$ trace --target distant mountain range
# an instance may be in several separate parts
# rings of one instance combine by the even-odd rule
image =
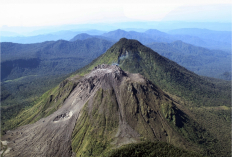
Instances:
[[[211,49],[218,49],[223,50],[229,52],[231,51],[231,31],[214,31],[205,29],[189,28],[184,29],[180,29],[168,31],[167,33],[155,29],[151,29],[144,32],[129,31],[125,31],[120,29],[104,33],[103,31],[92,30],[79,32],[75,31],[63,31],[40,35],[35,36],[23,37],[9,37],[2,35],[1,40],[3,42],[27,43],[34,43],[47,41],[64,40],[68,40],[73,41],[77,39],[83,39],[88,37],[82,33],[85,33],[95,35],[95,37],[113,41],[115,42],[124,37],[130,39],[135,39],[139,41],[144,44],[149,44],[153,42],[167,42],[169,43],[178,40],[197,46],[199,46]],[[76,34],[78,37],[75,38]],[[6,32],[2,34],[7,34]]]
[[[223,42],[231,43],[231,31],[214,31],[206,29],[189,28],[184,28],[180,29],[177,29],[168,31],[167,33],[170,34],[188,35],[194,36],[204,39],[209,40],[213,40]]]
[[[5,42],[1,43],[2,58],[1,63],[1,70],[2,74],[1,76],[2,80],[7,79],[13,79],[24,76],[29,75],[40,75],[63,74],[67,74],[76,70],[77,69],[82,67],[106,51],[113,43],[102,39],[94,38],[83,40],[76,40],[75,42],[71,42],[63,40],[43,42],[44,43],[30,44],[23,44],[9,43]]]
[[[111,38],[106,37],[99,35],[90,35],[86,33],[82,33],[75,36],[75,37],[70,40],[70,41],[83,40],[91,38],[97,38],[106,40],[110,41],[114,43],[117,41],[115,40],[114,40]]]
[[[231,32],[226,32],[215,31],[211,31],[213,35],[212,36],[207,38],[201,35],[195,36],[187,34],[176,34],[174,33],[170,34],[166,33],[156,30],[152,29],[154,30],[148,30],[143,33],[136,32],[132,31],[127,32],[122,30],[118,30],[109,32],[102,35],[111,38],[115,40],[119,40],[119,39],[124,37],[130,39],[135,39],[139,41],[143,44],[148,44],[154,42],[172,42],[178,40],[197,46],[199,46],[211,49],[218,49],[227,50],[227,51],[231,50],[231,40],[227,40],[229,34],[231,37]],[[208,32],[207,29],[205,34],[209,33]],[[213,37],[213,38],[210,37],[214,36]]]
[[[19,43],[23,44],[38,43],[48,41],[66,40],[70,40],[72,38],[77,34],[81,32],[65,31],[61,31],[61,32],[46,34],[37,35],[33,36],[13,36],[15,37],[9,36],[4,36],[4,33],[1,37],[1,42],[8,42]]]
[[[1,32],[1,36],[0,41],[3,42],[8,42],[19,43],[23,44],[36,43],[48,41],[66,40],[70,40],[71,39],[78,34],[83,33],[88,33],[92,35],[96,35],[104,33],[104,31],[93,30],[85,31],[74,31],[64,30],[66,31],[53,32],[48,34],[34,35],[27,36],[17,35],[15,33],[7,32]]]
[[[230,39],[229,37],[232,32],[226,31],[213,31],[205,29],[193,29],[187,28],[189,29],[182,29],[174,30],[167,32],[171,34],[169,34],[153,29],[145,31],[144,33],[132,31],[126,32],[128,31],[120,30],[113,31],[99,35],[90,35],[86,33],[79,34],[75,36],[75,34],[79,32],[65,31],[61,31],[53,34],[47,35],[42,35],[30,37],[18,37],[20,38],[15,37],[15,42],[19,42],[23,43],[28,41],[33,42],[37,42],[45,40],[58,40],[59,38],[70,39],[70,41],[74,41],[78,39],[82,40],[94,37],[100,39],[104,39],[114,43],[121,38],[125,37],[129,39],[134,39],[139,40],[142,44],[150,45],[155,42],[170,43],[175,41],[179,39],[188,43],[205,47],[212,48],[213,45],[209,46],[209,41],[214,38],[214,48],[218,48],[217,44],[215,44],[216,40],[219,43],[223,41],[228,46],[225,46],[221,49],[228,47]],[[192,68],[193,72],[198,72],[197,68]],[[214,74],[208,75],[212,72],[206,72],[208,76],[214,76]],[[31,47],[37,47],[42,45],[31,45]],[[180,64],[188,68],[188,65],[182,64],[176,60]],[[200,72],[197,74],[206,75],[205,73]],[[13,55],[15,57],[21,54],[19,53]],[[88,31],[94,33],[101,33],[94,31]],[[5,55],[2,58],[3,62],[5,59]],[[159,52],[162,49],[155,49]],[[5,50],[3,44],[3,54]],[[224,78],[220,76],[216,76],[218,78]],[[223,72],[227,73],[228,69]],[[31,57],[33,53],[29,55]],[[164,50],[166,48],[161,48]],[[181,49],[177,51],[182,51]],[[223,46],[223,44],[220,46],[219,47]],[[169,58],[172,59],[174,58]],[[24,41],[25,38],[25,42]]]

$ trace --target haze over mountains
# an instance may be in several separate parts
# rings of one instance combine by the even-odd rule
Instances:
[[[143,32],[129,31],[125,31],[120,29],[113,31],[108,32],[103,34],[102,31],[93,30],[91,31],[82,31],[82,33],[88,33],[92,35],[98,35],[98,37],[102,36],[107,37],[107,40],[114,40],[115,42],[124,37],[126,38],[138,40],[144,44],[148,44],[152,42],[172,42],[178,40],[198,46],[205,47],[211,49],[219,49],[227,51],[231,51],[231,31],[216,31],[204,29],[189,28],[183,29],[171,30],[166,33],[155,29],[148,30]],[[81,34],[81,32],[65,31],[61,31],[59,32],[55,32],[50,34],[46,34],[28,37],[4,37],[2,34],[1,41],[4,42],[29,43],[34,43],[55,40],[76,40],[71,38],[78,34]]]
[[[202,29],[189,29],[171,30],[172,34],[178,34],[175,36],[153,29],[148,30],[143,33],[139,32],[131,31],[128,32],[123,30],[118,29],[118,30],[105,33],[101,35],[90,35],[86,33],[82,33],[77,35],[71,38],[71,36],[68,38],[64,37],[65,39],[69,39],[71,41],[79,40],[83,40],[91,38],[96,38],[106,40],[113,43],[124,37],[131,39],[135,39],[146,45],[150,46],[154,50],[168,58],[175,61],[179,64],[198,74],[217,78],[226,79],[231,79],[230,76],[230,53],[228,53],[230,48],[229,38],[228,37],[232,32],[220,31],[213,31]],[[51,44],[53,42],[47,42],[39,44],[25,45],[20,45],[20,49],[18,51],[18,47],[12,46],[15,44],[8,44],[8,48],[4,41],[2,44],[2,62],[9,60],[30,58],[39,59],[39,55],[44,55],[44,49],[39,50],[38,47]],[[60,39],[64,35],[69,36],[69,33],[73,36],[75,32],[71,32],[64,31],[66,32],[60,32]],[[69,68],[73,67],[74,69],[66,69],[67,73],[73,71],[81,66],[68,66],[64,68]],[[65,41],[57,42],[56,45],[62,44],[54,50],[59,52]],[[56,56],[62,60],[63,57],[67,59],[67,56],[64,57],[61,53]],[[218,44],[211,43],[209,38],[214,39]],[[187,32],[196,31],[197,32],[195,36]],[[101,33],[97,30],[93,30],[88,32],[97,33]],[[33,41],[32,37],[23,37],[28,40]],[[208,49],[204,49],[200,47],[196,47],[196,45],[205,47]],[[179,39],[185,43],[176,42]],[[8,49],[9,46],[14,48],[14,50],[11,48]],[[69,53],[69,57],[72,57],[71,54]],[[46,41],[46,38],[41,37]],[[188,42],[192,45],[187,45]],[[95,57],[101,54],[98,54],[93,57]],[[84,57],[79,55],[79,58]],[[8,74],[11,71],[7,70]],[[182,63],[184,59],[185,63]],[[2,78],[5,78],[4,74]],[[180,38],[175,38],[177,36]],[[8,54],[8,57],[5,55]],[[68,43],[66,40],[66,44]],[[20,76],[24,76],[23,74]],[[178,45],[180,46],[173,46]],[[50,58],[51,56],[47,57]]]
[[[70,42],[63,40],[53,41],[49,41],[41,43],[33,44],[21,44],[11,43],[5,42],[1,43],[2,58],[1,63],[2,73],[1,78],[2,80],[9,79],[15,79],[22,76],[39,74],[37,75],[62,74],[67,74],[76,70],[86,65],[94,59],[99,56],[107,50],[112,44],[110,41],[103,40],[96,38],[90,38],[92,39],[81,40],[77,40],[74,42]]]
[[[150,29],[144,32],[128,31],[120,30],[120,29],[102,34],[101,35],[102,31],[94,30],[86,31],[87,33],[82,33],[78,34],[78,32],[68,31],[62,31],[51,34],[34,36],[30,37],[11,37],[4,39],[3,36],[2,41],[6,40],[6,41],[22,43],[30,43],[62,39],[71,41],[88,39],[89,38],[94,38],[103,39],[113,43],[124,37],[130,39],[135,39],[139,41],[145,45],[147,45],[168,58],[175,61],[179,64],[196,73],[200,75],[229,80],[231,79],[231,70],[230,61],[231,41],[231,31],[214,31],[205,29],[189,28],[183,29],[171,30],[166,33],[160,31],[155,29]],[[174,50],[172,42],[178,43],[174,41],[181,41],[185,43],[185,44],[177,44],[183,46],[175,46]],[[14,57],[10,56],[11,60],[17,56],[22,53],[17,53],[19,54],[14,54]],[[6,60],[5,56],[3,55],[1,63]],[[69,70],[66,71],[71,72],[75,70],[73,69]],[[88,33],[95,34],[99,35],[94,35],[86,34]],[[193,55],[193,51],[198,54]],[[22,50],[26,49],[23,45]],[[24,58],[23,54],[22,54],[20,57]],[[187,46],[186,44],[191,44],[192,45]],[[41,53],[38,50],[37,54]],[[203,47],[207,49],[199,48]],[[5,48],[3,51],[7,51]],[[33,53],[29,55],[31,57]],[[177,60],[177,56],[180,57]],[[164,43],[158,45],[159,43]],[[37,51],[36,49],[32,51]],[[182,61],[185,60],[185,63]]]
[[[229,31],[214,31],[206,29],[189,28],[184,28],[180,29],[176,29],[168,31],[169,34],[176,34],[187,35],[196,36],[203,39],[216,40],[223,42],[226,42],[230,43],[231,41],[231,32]]]
[[[34,35],[24,36],[16,33],[10,32],[1,32],[1,42],[7,42],[22,43],[27,44],[32,43],[36,43],[48,41],[65,40],[69,40],[75,36],[80,33],[88,33],[92,35],[96,35],[101,34],[104,32],[102,31],[97,30],[81,31],[75,31],[65,30],[63,31],[51,32],[43,34],[36,34],[40,32],[38,32]]]
[[[21,156],[41,155],[64,156],[78,155],[87,156],[110,156],[112,148],[119,147],[123,144],[146,141],[163,141],[183,149],[190,151],[188,156],[200,156],[191,152],[194,151],[204,155],[213,156],[230,156],[230,94],[231,90],[229,81],[216,80],[199,76],[170,60],[162,56],[135,40],[130,40],[122,38],[99,57],[86,66],[80,69],[56,87],[47,92],[30,107],[23,111],[18,115],[2,125],[4,130],[12,129],[18,126],[23,126],[12,131],[7,132],[2,139],[8,141],[4,143],[9,151],[3,155],[8,156],[16,155]]]
[[[219,49],[230,50],[231,46],[231,39],[227,40],[231,35],[231,32],[222,32],[212,33],[213,31],[210,32],[213,34],[205,40],[206,39],[205,34],[209,32],[206,30],[201,30],[202,32],[206,31],[206,33],[201,33],[204,35],[200,36],[198,33],[198,36],[195,36],[187,34],[188,33],[182,34],[174,33],[170,34],[158,31],[159,30],[148,30],[143,33],[136,32],[132,31],[128,32],[121,30],[115,30],[117,31],[112,31],[108,33],[103,34],[103,36],[110,37],[117,40],[124,37],[130,39],[134,39],[138,40],[142,43],[144,44],[148,44],[152,42],[172,42],[176,40],[180,40],[184,42],[192,44],[198,46],[200,46],[212,49]],[[200,38],[203,36],[204,39]],[[188,30],[191,31],[191,29]]]
[[[182,66],[195,73],[199,75],[217,78],[228,80],[231,80],[231,54],[221,50],[211,50],[206,48],[194,46],[195,45],[188,44],[179,40],[180,41],[175,41],[171,43],[157,43],[147,44],[146,46],[150,47],[161,55],[166,57],[176,62]]]
[[[117,41],[112,39],[112,38],[105,37],[100,35],[90,35],[86,33],[82,33],[77,35],[71,39],[70,40],[70,41],[83,40],[90,38],[95,38],[104,39],[110,41],[112,41],[114,43]]]

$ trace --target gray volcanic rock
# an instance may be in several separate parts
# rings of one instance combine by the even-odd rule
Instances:
[[[125,74],[119,67],[115,66],[104,65],[100,65],[94,68],[91,73],[80,79],[76,81],[75,77],[68,80],[74,81],[78,84],[63,104],[61,108],[49,116],[40,120],[33,124],[27,125],[20,127],[16,130],[8,131],[6,135],[2,137],[2,141],[7,141],[8,150],[5,152],[4,156],[61,156],[63,157],[72,155],[71,140],[71,136],[77,120],[79,116],[80,112],[84,105],[95,93],[101,86],[107,88],[107,81],[117,85]]]
[[[109,65],[103,64],[97,66],[88,74],[82,77],[77,75],[61,83],[59,87],[63,87],[69,81],[73,82],[77,85],[63,103],[62,107],[53,113],[46,117],[41,119],[33,124],[22,126],[14,130],[8,131],[2,138],[3,143],[8,147],[3,156],[18,156],[22,157],[33,156],[49,156],[64,157],[75,156],[75,152],[80,154],[84,152],[84,148],[80,147],[76,148],[73,144],[73,139],[75,142],[75,136],[81,134],[78,127],[81,127],[81,117],[87,115],[91,122],[82,124],[92,126],[99,123],[98,119],[94,119],[94,114],[103,115],[108,121],[104,123],[110,124],[115,123],[111,131],[107,133],[108,128],[104,128],[105,132],[103,137],[106,136],[112,146],[119,147],[124,144],[141,141],[141,139],[148,139],[152,141],[158,140],[184,146],[186,148],[193,147],[173,129],[162,115],[165,114],[170,118],[175,119],[175,125],[180,125],[183,121],[182,117],[189,118],[184,114],[180,116],[173,114],[181,112],[178,108],[178,104],[167,95],[140,74],[132,74],[124,72],[121,68],[115,65]],[[91,141],[84,135],[81,141],[76,141],[88,148]],[[95,132],[90,132],[89,136],[96,134],[98,136],[98,131],[95,127]],[[99,91],[103,91],[100,98],[98,98]]]

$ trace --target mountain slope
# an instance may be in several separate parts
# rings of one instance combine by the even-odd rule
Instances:
[[[178,103],[141,75],[126,73],[116,66],[111,66],[103,64],[96,67],[88,74],[83,77],[76,75],[65,80],[57,87],[44,94],[42,98],[32,107],[18,115],[18,116],[7,123],[11,125],[13,124],[17,126],[24,125],[14,130],[5,132],[7,133],[2,138],[4,145],[7,144],[8,151],[3,156],[67,156],[94,156],[107,155],[113,149],[129,143],[135,143],[148,140],[151,141],[161,141],[170,143],[176,146],[191,150],[203,152],[207,149],[209,145],[214,147],[216,143],[210,135],[196,122],[188,114],[183,112]],[[181,127],[184,131],[189,133],[189,139],[184,138],[177,128]],[[201,141],[205,147],[199,148],[198,143]],[[191,135],[190,132],[196,132]]]
[[[176,42],[168,43],[154,43],[146,45],[163,56],[168,58],[173,61],[177,62],[180,65],[185,67],[189,70],[194,72],[200,75],[217,78],[228,80],[231,80],[230,74],[231,68],[231,54],[229,54],[223,51],[217,50],[212,50],[201,47],[197,47],[193,45],[188,44],[181,41],[174,41]]]
[[[7,95],[7,93],[12,95],[10,100],[4,101],[6,99],[2,99],[2,106],[14,104],[19,102],[19,100],[16,102],[12,102],[12,96],[14,100],[15,99],[21,99],[22,96],[24,100],[29,98],[22,95],[29,91],[24,91],[28,88],[32,89],[35,80],[39,80],[41,88],[45,85],[46,86],[50,86],[47,84],[55,78],[53,77],[59,77],[61,78],[70,73],[88,64],[95,58],[99,56],[105,52],[113,43],[102,39],[90,38],[92,39],[80,40],[74,42],[70,42],[62,40],[54,42],[48,42],[33,44],[2,43],[1,44],[1,70],[2,92],[0,93]],[[1,98],[8,98],[2,95]],[[41,82],[41,80],[46,80],[46,82]],[[48,80],[50,76],[52,80]],[[55,83],[58,84],[60,81]],[[19,90],[21,91],[19,95]],[[44,93],[45,91],[41,92]]]
[[[128,71],[132,73],[139,73],[143,75],[156,84],[164,90],[170,93],[181,96],[187,100],[195,103],[199,105],[224,105],[228,106],[230,103],[228,100],[226,103],[218,102],[217,98],[220,97],[228,99],[230,97],[229,93],[226,93],[227,87],[224,87],[225,91],[219,89],[217,85],[203,77],[201,77],[190,71],[180,66],[174,62],[166,58],[161,56],[149,48],[146,47],[139,42],[135,40],[130,40],[123,38],[109,49],[108,51],[96,59],[90,64],[82,69],[78,70],[77,72],[84,74],[90,71],[96,65],[105,63],[110,64],[117,63],[123,70]],[[207,100],[211,102],[201,102],[204,96],[212,97],[212,100]],[[215,97],[213,96],[218,95]],[[226,84],[230,82],[225,83]]]
[[[230,127],[231,125],[230,120],[231,112],[230,114],[231,104],[231,82],[204,77],[199,76],[192,72],[191,72],[166,58],[161,56],[157,53],[135,40],[130,40],[123,38],[109,49],[109,50],[87,66],[77,71],[76,73],[83,75],[89,72],[94,66],[105,63],[108,64],[118,64],[124,70],[133,73],[140,73],[146,77],[163,90],[175,97],[178,102],[190,109],[193,116],[196,120],[198,122],[206,128],[220,143],[220,149],[214,149],[218,156],[229,156],[230,152]]]
[[[127,156],[133,157],[142,156],[160,156],[177,157],[183,156],[190,157],[197,157],[202,155],[196,153],[190,152],[184,150],[178,149],[174,147],[173,146],[163,142],[141,142],[143,143],[135,144],[131,144],[124,146],[121,148],[115,150],[109,155],[110,157]]]
[[[54,42],[46,42],[34,44],[1,43],[1,112],[2,110],[1,119],[3,124],[8,118],[13,117],[24,107],[29,106],[32,102],[43,94],[43,93],[59,84],[64,78],[68,77],[68,74],[88,64],[95,58],[99,56],[105,52],[113,43],[100,39],[93,38],[85,40],[72,42],[62,40]]]

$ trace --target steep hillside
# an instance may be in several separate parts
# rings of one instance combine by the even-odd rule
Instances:
[[[149,48],[146,47],[136,40],[130,40],[123,38],[109,49],[109,50],[87,66],[77,71],[76,73],[83,75],[91,71],[91,69],[97,65],[105,63],[108,64],[117,64],[124,70],[133,73],[140,73],[146,77],[163,90],[167,92],[177,99],[177,101],[191,110],[191,112],[197,121],[205,127],[221,144],[221,148],[217,150],[219,156],[228,156],[230,153],[230,130],[231,122],[230,118],[231,114],[230,112],[231,106],[231,82],[198,76],[195,73],[191,72],[166,58],[161,56]]]
[[[175,62],[191,71],[192,71],[197,74],[200,75],[211,77],[228,80],[231,80],[231,54],[228,53],[223,51],[217,50],[212,50],[201,47],[199,47],[179,41],[174,41],[176,42],[168,43],[156,43],[148,44],[147,46],[161,55]]]
[[[6,127],[11,127],[22,126],[9,132],[8,130],[1,140],[6,149],[3,156],[88,156],[106,156],[110,154],[112,149],[118,148],[125,144],[134,143],[139,143],[143,141],[162,141],[188,150],[182,151],[170,145],[166,149],[168,154],[171,149],[181,154],[186,153],[191,150],[206,154],[215,154],[209,149],[218,146],[217,141],[199,124],[189,114],[187,109],[183,110],[180,105],[172,98],[140,74],[131,74],[125,72],[115,65],[111,66],[104,64],[96,67],[89,73],[84,76],[76,75],[65,80],[58,86],[44,94],[40,99],[38,99],[34,106],[20,113],[16,118],[12,119],[6,123]],[[188,154],[197,154],[190,152]]]

